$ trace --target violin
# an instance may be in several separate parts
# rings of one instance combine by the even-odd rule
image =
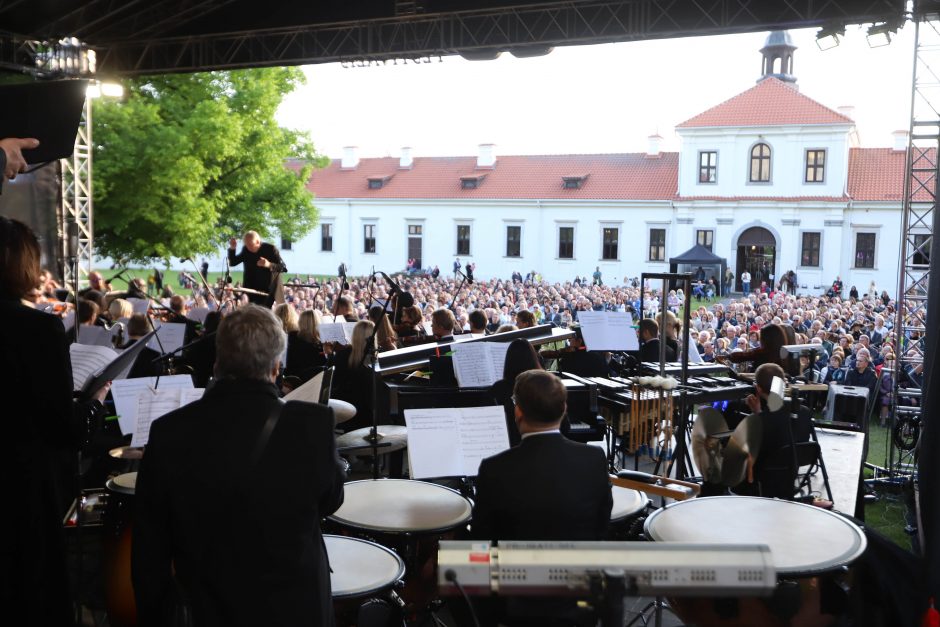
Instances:
[[[546,359],[558,359],[576,352],[580,349],[570,345],[566,345],[565,347],[555,350],[544,350],[539,352],[539,357]]]

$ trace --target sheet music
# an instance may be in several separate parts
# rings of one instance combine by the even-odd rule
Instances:
[[[321,343],[336,342],[345,345],[349,343],[346,333],[346,329],[345,325],[350,323],[325,323],[318,326]]]
[[[147,347],[162,353],[172,353],[184,344],[186,329],[186,323],[164,323],[154,322],[160,342],[155,336],[148,342]]]
[[[509,442],[503,407],[498,406],[488,407],[424,409],[406,409],[404,413],[408,432],[408,455],[413,478],[425,478],[455,476],[477,476],[481,460],[509,448]]]
[[[453,368],[459,387],[484,387],[494,384],[496,379],[493,369],[493,365],[488,342],[475,342],[469,344],[453,346]]]
[[[578,321],[588,350],[594,351],[598,350],[633,351],[639,350],[639,341],[634,327],[632,318],[628,312],[610,312],[580,311],[578,315]]]
[[[139,393],[136,425],[130,446],[137,447],[145,446],[148,440],[152,422],[158,418],[180,407],[180,398],[181,394],[179,389],[168,389],[161,387],[156,390],[148,389]]]
[[[70,347],[70,354],[73,378],[73,391],[80,391],[91,376],[100,371],[118,356],[118,352],[108,347],[73,343]]]
[[[82,325],[79,330],[79,336],[78,343],[85,345],[90,345],[108,347],[112,347],[111,336],[111,332],[103,327],[95,325]]]
[[[506,354],[509,348],[510,342],[485,342],[489,347],[489,355],[493,370],[494,382],[503,378]]]
[[[313,403],[319,403],[320,392],[324,375],[321,372],[300,386],[293,390],[284,397],[283,401],[301,401]]]
[[[145,299],[133,298],[128,298],[126,299],[132,306],[135,314],[142,314],[147,315],[149,308],[149,300]]]
[[[699,353],[695,342],[691,342],[688,330],[685,331],[685,340],[689,348],[688,353],[688,363],[705,363]],[[681,364],[681,349],[677,357]]]
[[[208,307],[199,307],[191,309],[187,312],[186,317],[199,323],[204,324],[206,317],[210,311]]]
[[[184,406],[201,399],[205,391],[205,388],[194,388],[186,389],[180,389],[180,407]]]
[[[111,393],[113,398],[121,432],[125,435],[133,434],[136,430],[138,403],[138,397],[141,392],[152,390],[157,383],[157,377],[143,377],[141,378],[116,380],[112,382]],[[194,389],[191,375],[160,376],[158,389],[177,389],[190,390]]]

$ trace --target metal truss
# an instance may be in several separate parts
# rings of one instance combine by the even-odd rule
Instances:
[[[103,43],[98,60],[100,73],[131,75],[346,61],[381,61],[508,50],[547,49],[553,46],[588,44],[686,36],[759,31],[820,25],[896,21],[903,17],[903,3],[898,0],[837,1],[795,0],[768,2],[752,0],[574,0],[519,6],[506,6],[474,11],[421,13],[421,3],[395,2],[397,16],[378,19],[182,37],[160,37],[158,29],[139,27],[139,16],[128,16],[124,40]],[[96,43],[93,30],[77,34],[88,42]],[[202,2],[194,6],[216,8],[220,3]]]
[[[892,427],[886,466],[890,475],[911,475],[914,471],[914,457],[922,419],[923,375],[927,328],[928,285],[930,276],[930,254],[938,195],[938,182],[940,146],[940,20],[915,20],[915,52],[910,130],[902,212],[901,250],[895,332],[898,344],[894,376],[894,396],[892,410]]]
[[[92,98],[86,98],[82,119],[79,127],[74,150],[71,158],[61,160],[61,191],[59,211],[59,227],[62,275],[66,285],[73,286],[76,279],[69,261],[67,229],[69,222],[75,221],[78,226],[78,282],[86,282],[92,267],[94,253],[93,238],[92,155]]]

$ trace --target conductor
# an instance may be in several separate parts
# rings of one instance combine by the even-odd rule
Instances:
[[[243,287],[265,293],[265,295],[247,294],[250,302],[268,307],[272,306],[276,302],[280,303],[284,301],[281,274],[287,271],[287,267],[275,246],[269,243],[263,243],[258,233],[254,231],[247,231],[244,236],[243,241],[244,245],[240,253],[236,254],[237,239],[231,238],[228,253],[229,266],[234,266],[244,262],[244,276]]]

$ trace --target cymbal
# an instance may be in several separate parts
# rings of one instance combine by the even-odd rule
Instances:
[[[395,425],[378,425],[378,443],[391,445],[377,449],[378,454],[384,454],[400,450],[407,447],[407,427]],[[369,438],[371,431],[371,427],[365,427],[344,434],[336,438],[337,448],[367,446],[372,443]],[[367,450],[356,454],[368,454]]]
[[[122,447],[115,448],[110,450],[109,454],[112,458],[128,460],[142,460],[145,448],[141,447],[122,446]]]
[[[341,424],[355,417],[357,410],[355,406],[348,402],[337,399],[329,399],[328,404],[333,410],[336,424]]]
[[[759,453],[761,432],[758,416],[752,414],[744,418],[733,432],[729,430],[723,415],[714,408],[707,407],[699,409],[693,426],[691,442],[692,455],[697,467],[706,481],[730,487],[736,486],[744,480],[747,467],[747,459],[749,454],[756,458]],[[722,445],[722,440],[727,440],[726,444]]]
[[[268,296],[268,293],[261,291],[249,288],[237,287],[232,287],[232,291],[246,294],[262,296]]]

